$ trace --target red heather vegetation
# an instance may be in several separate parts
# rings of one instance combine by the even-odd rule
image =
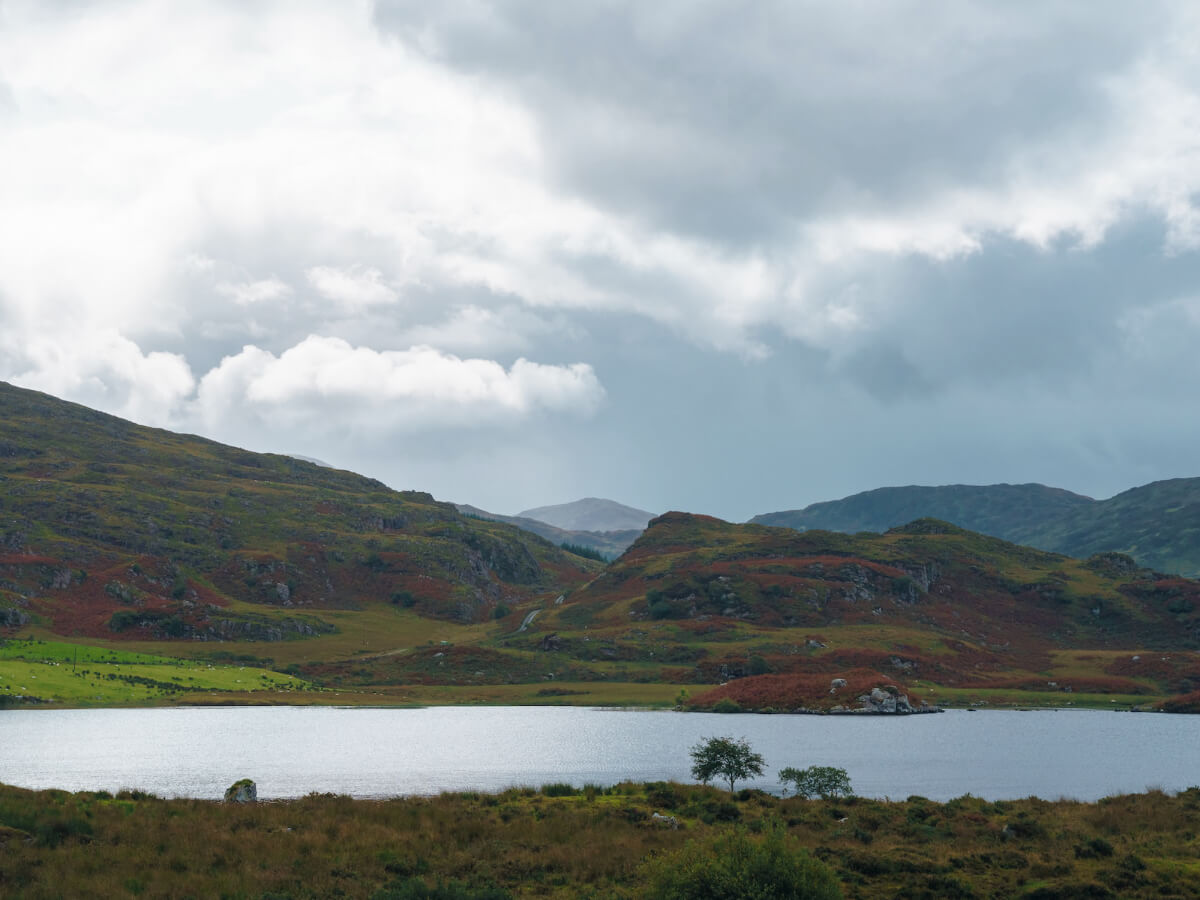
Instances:
[[[856,699],[874,688],[892,688],[902,694],[908,693],[908,689],[895,679],[876,671],[865,669],[854,669],[835,675],[848,683],[831,694],[831,677],[826,674],[771,674],[741,678],[692,697],[689,705],[703,709],[710,709],[722,700],[731,700],[744,709],[753,710],[769,709],[788,711],[801,708],[814,709],[829,709],[838,705],[856,708],[860,705]]]

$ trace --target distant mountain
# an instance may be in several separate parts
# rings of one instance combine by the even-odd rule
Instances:
[[[1010,539],[1017,530],[1029,528],[1031,522],[1042,523],[1095,503],[1091,498],[1038,484],[997,484],[986,486],[969,485],[886,487],[857,494],[835,501],[816,503],[802,509],[769,513],[753,517],[750,523],[789,527],[799,530],[823,529],[851,533],[866,531],[880,533],[922,517],[939,518],[970,530]]]
[[[965,528],[1035,547],[1081,558],[1107,551],[1127,553],[1143,566],[1193,577],[1200,575],[1200,478],[1164,480],[1133,489],[1101,502],[1068,491],[1036,484],[975,486],[903,487],[880,488],[834,501],[813,504],[803,509],[763,514],[752,518],[751,523],[789,527],[799,530],[823,529],[850,533],[869,531],[880,533],[920,517],[936,517]]]
[[[539,507],[518,513],[519,518],[534,519],[566,530],[600,532],[630,530],[642,531],[655,514],[624,505],[611,500],[596,498],[585,498],[569,503]]]
[[[1200,478],[1181,478],[1155,482],[1128,490],[1113,497],[1071,510],[1058,517],[1013,528],[1010,539],[1046,549],[1081,557],[1104,551],[1126,552],[1142,565],[1161,571],[1178,573],[1191,577],[1200,577]]]
[[[643,529],[639,528],[613,531],[567,530],[536,519],[517,516],[506,516],[490,512],[468,504],[455,504],[457,510],[464,515],[509,524],[542,537],[558,545],[568,544],[590,549],[609,559],[616,558],[637,539]]]

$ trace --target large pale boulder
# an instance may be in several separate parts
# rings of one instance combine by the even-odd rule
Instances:
[[[255,782],[250,779],[241,779],[229,787],[225,792],[224,799],[227,802],[244,803],[252,803],[257,802],[257,790]]]

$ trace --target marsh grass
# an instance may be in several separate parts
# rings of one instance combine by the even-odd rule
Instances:
[[[371,802],[332,794],[246,805],[162,799],[137,791],[78,793],[0,787],[0,896],[24,898],[75,897],[502,897],[644,897],[665,860],[692,846],[716,846],[736,834],[753,843],[784,835],[788,847],[799,847],[831,868],[845,896],[1014,897],[1184,897],[1200,895],[1200,787],[1173,796],[1160,792],[1119,796],[1092,803],[1030,799],[992,803],[969,795],[943,804],[915,796],[902,802],[850,798],[827,802],[781,799],[751,789],[732,795],[716,788],[662,782],[608,786],[515,788],[496,794],[464,793]],[[653,818],[655,811],[676,817],[678,830]]]

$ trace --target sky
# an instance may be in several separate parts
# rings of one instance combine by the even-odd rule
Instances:
[[[597,495],[656,512],[677,508],[737,520],[886,485],[1043,482],[1099,498],[1157,479],[1200,475],[1200,11],[1193,3],[803,0],[382,1],[0,2],[0,378],[138,421],[262,451],[310,456],[409,489],[503,513]]]

